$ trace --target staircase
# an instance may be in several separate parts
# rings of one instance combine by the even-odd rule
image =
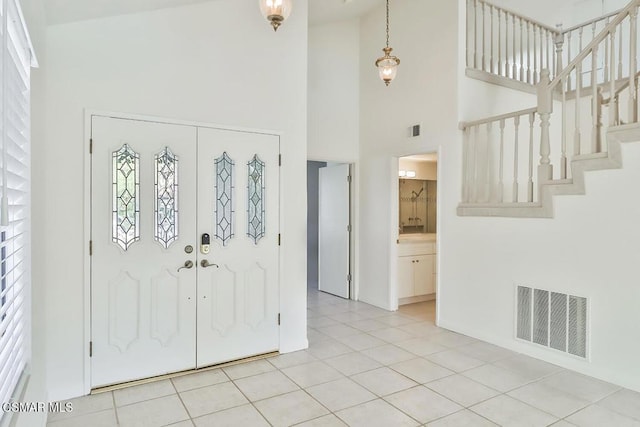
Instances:
[[[638,120],[638,38],[637,17],[640,0],[633,0],[622,10],[565,31],[550,28],[479,0],[468,0],[467,76],[535,93],[538,104],[533,108],[459,124],[464,133],[462,200],[457,209],[460,216],[486,216],[544,218],[553,218],[553,196],[585,194],[585,171],[621,168],[622,163],[620,143],[640,141],[640,124]],[[590,29],[590,37],[585,42],[585,29]],[[562,50],[566,40],[568,50]]]

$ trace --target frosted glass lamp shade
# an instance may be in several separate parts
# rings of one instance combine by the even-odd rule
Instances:
[[[260,6],[263,16],[270,22],[276,32],[280,24],[290,16],[292,8],[292,0],[260,0]]]
[[[378,68],[380,77],[385,83],[388,87],[391,82],[396,77],[398,68],[400,62],[399,58],[390,55],[393,48],[384,48],[385,56],[380,58],[376,61],[376,65]]]

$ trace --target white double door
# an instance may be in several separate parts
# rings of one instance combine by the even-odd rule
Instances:
[[[279,141],[277,136],[217,129],[94,116],[92,120],[91,275],[91,388],[212,365],[278,349],[279,265],[278,231],[279,225]],[[205,233],[210,239],[209,252],[202,246]]]

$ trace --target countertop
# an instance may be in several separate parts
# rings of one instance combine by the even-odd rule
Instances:
[[[401,244],[412,243],[435,242],[437,237],[437,233],[415,233],[413,234],[400,234],[397,242]]]

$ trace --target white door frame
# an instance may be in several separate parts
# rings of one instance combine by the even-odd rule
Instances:
[[[268,130],[237,127],[204,122],[174,119],[130,113],[104,111],[84,108],[84,137],[83,141],[84,161],[84,203],[83,250],[84,304],[83,316],[84,340],[83,352],[84,370],[84,392],[87,396],[91,391],[91,364],[89,343],[91,339],[91,260],[90,256],[91,220],[91,162],[90,143],[92,136],[92,117],[97,116],[120,119],[166,124],[218,129],[222,130],[270,135],[278,137],[281,144],[283,132]],[[280,190],[279,211],[283,212],[282,180],[279,180]],[[282,294],[282,281],[280,272],[278,279],[279,296]],[[284,264],[280,255],[278,270],[282,272]],[[282,215],[279,215],[279,230],[283,230]]]
[[[348,164],[350,165],[350,171],[352,178],[350,190],[350,221],[352,228],[350,239],[350,266],[352,279],[349,292],[351,300],[359,301],[359,295],[360,283],[359,280],[360,276],[359,272],[360,266],[359,254],[360,250],[360,241],[359,236],[360,230],[358,218],[359,218],[359,171],[358,162],[352,159],[338,158],[324,158],[308,157],[306,161],[326,162]]]

